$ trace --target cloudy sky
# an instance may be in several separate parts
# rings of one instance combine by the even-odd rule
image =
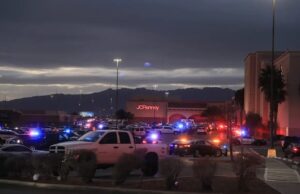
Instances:
[[[270,50],[271,43],[272,0],[22,0],[0,0],[0,100],[16,98],[54,93],[87,93],[99,91],[114,87],[116,75],[116,66],[113,62],[113,58],[118,57],[124,59],[120,65],[120,87],[141,87],[152,88],[155,84],[159,90],[167,90],[179,88],[215,86],[237,89],[243,86],[243,61],[247,53],[259,50]],[[299,23],[300,15],[300,0],[277,0],[277,43],[276,48],[282,50],[300,50],[300,27]]]

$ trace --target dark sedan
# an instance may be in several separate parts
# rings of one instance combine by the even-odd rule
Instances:
[[[227,156],[227,147],[223,145],[222,147],[205,140],[188,140],[182,139],[184,140],[177,140],[173,141],[170,145],[170,154],[173,154],[181,156],[188,155],[192,155],[195,157],[208,155],[209,156],[214,156],[219,157],[223,155]]]
[[[290,158],[292,158],[296,156],[300,156],[300,143],[291,143],[284,149],[284,153],[285,157]]]

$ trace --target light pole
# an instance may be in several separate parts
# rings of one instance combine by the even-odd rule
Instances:
[[[155,124],[156,122],[156,112],[154,108],[154,112],[152,113],[154,113],[153,118]],[[154,94],[155,96],[155,92],[158,86],[156,83],[154,86],[153,84]],[[153,102],[154,107],[156,104],[157,103]],[[154,101],[156,100],[154,96]]]
[[[275,53],[275,12],[276,0],[272,0],[272,50],[271,73],[270,78],[271,76],[270,85],[270,91],[271,93],[270,98],[271,96],[270,103],[270,119],[269,117],[270,123],[270,135],[271,145],[271,149],[274,149],[274,124],[275,126],[274,121],[274,73],[275,65],[274,67]]]
[[[114,60],[112,61],[116,63],[116,71],[117,69],[116,76],[116,92],[115,107],[116,112],[117,114],[118,108],[118,83],[119,79],[118,81],[119,77],[119,63],[122,62],[122,59],[118,58],[114,58],[116,59],[112,59]],[[118,119],[116,114],[116,128],[117,130],[118,128]]]

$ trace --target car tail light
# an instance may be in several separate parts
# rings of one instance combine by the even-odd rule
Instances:
[[[297,147],[293,147],[292,150],[294,152],[298,152],[299,149]]]
[[[147,142],[148,141],[144,140],[143,139],[142,144],[147,144]]]

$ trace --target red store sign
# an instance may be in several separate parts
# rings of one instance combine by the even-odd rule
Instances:
[[[159,106],[153,106],[142,104],[143,105],[139,105],[135,108],[138,110],[153,110],[158,111],[159,110]]]

